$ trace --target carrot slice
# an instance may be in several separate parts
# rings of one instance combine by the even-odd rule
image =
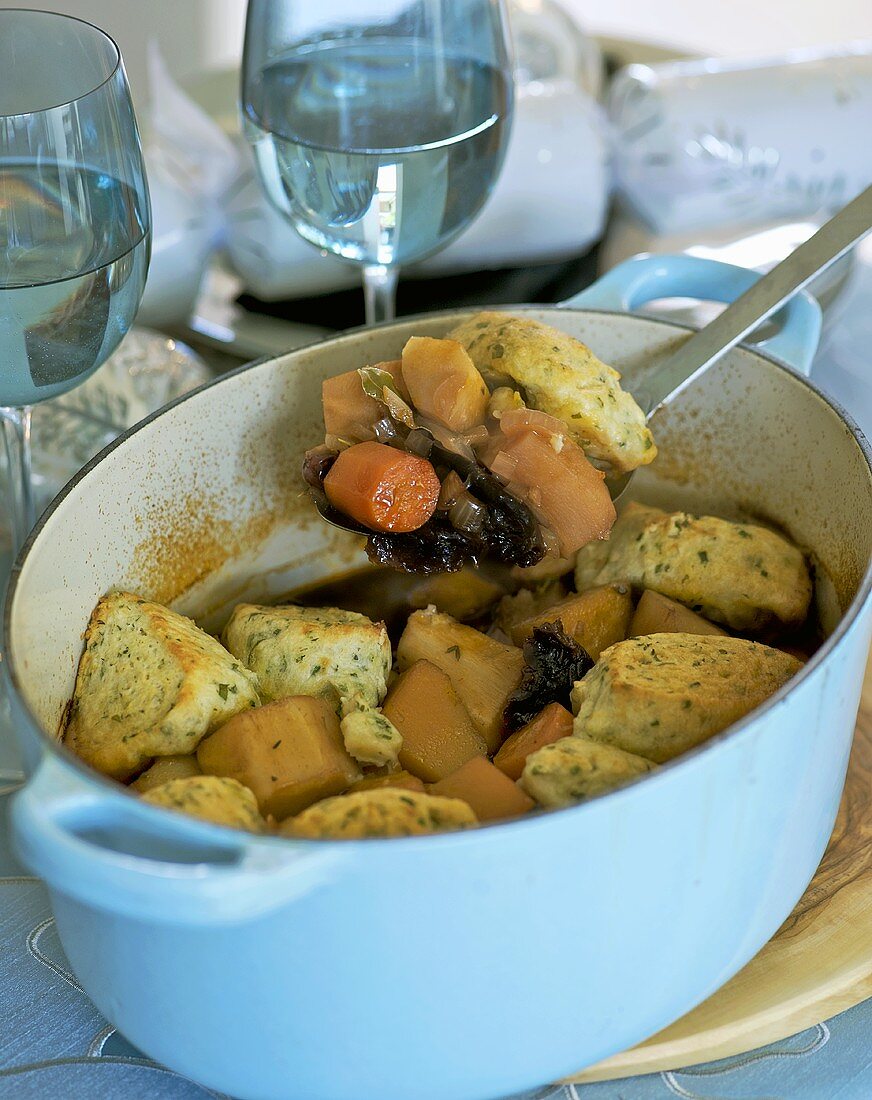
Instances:
[[[374,442],[363,442],[350,447],[340,453],[323,482],[324,489],[330,503],[340,511],[372,530],[379,531],[410,532],[418,529],[433,515],[440,493],[440,481],[432,465],[421,457]]]

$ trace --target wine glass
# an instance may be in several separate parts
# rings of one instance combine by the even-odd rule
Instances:
[[[40,11],[0,8],[0,407],[8,465],[9,502],[14,550],[20,548],[34,522],[30,464],[31,405],[71,389],[88,377],[114,350],[132,323],[144,288],[150,249],[150,211],[138,131],[118,46],[98,28],[69,16]]]
[[[470,223],[489,195],[501,168],[511,121],[513,88],[504,0],[249,0],[243,57],[242,96],[243,121],[266,192],[302,237],[316,246],[362,265],[367,324],[392,319],[399,265],[417,261],[443,247]]]

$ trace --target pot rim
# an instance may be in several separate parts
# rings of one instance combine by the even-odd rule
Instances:
[[[41,727],[25,699],[10,642],[12,609],[27,556],[63,501],[104,460],[157,418],[211,388],[269,362],[383,329],[436,318],[469,314],[489,308],[486,304],[475,309],[452,308],[411,315],[372,326],[363,325],[331,335],[278,356],[266,355],[228,371],[183,394],[133,425],[102,449],[65,484],[39,518],[12,565],[4,599],[0,650],[5,656],[5,677],[26,720],[51,752],[84,777],[117,795],[133,798],[139,808],[164,819],[164,808],[146,804],[125,786],[94,770]],[[649,773],[587,801],[560,810],[557,819],[588,812],[608,799],[626,798],[639,783],[653,784],[740,736],[745,735],[823,663],[838,648],[872,596],[872,554],[854,596],[832,633],[793,678],[748,714],[705,741]],[[493,829],[511,830],[541,826],[543,818],[555,816],[550,810],[540,810],[518,819],[484,823],[474,830],[408,837],[341,840],[343,847],[414,843],[441,844],[466,843],[483,833],[493,835]],[[800,371],[757,346],[743,342],[736,346],[765,360],[798,381],[837,415],[861,450],[872,483],[872,445],[849,412]],[[652,316],[599,309],[564,307],[543,302],[499,306],[505,311],[563,311],[645,322],[679,333],[699,331],[692,326]],[[244,834],[244,844],[261,843],[334,844],[333,839],[289,838],[276,835]],[[201,835],[241,838],[238,830],[187,817],[186,825]]]

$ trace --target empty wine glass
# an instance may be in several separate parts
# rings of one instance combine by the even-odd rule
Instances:
[[[392,319],[398,266],[422,259],[455,238],[482,207],[498,176],[508,137],[512,108],[512,77],[503,0],[263,0],[249,0],[242,71],[243,120],[266,192],[303,238],[316,246],[362,265],[367,323]]]
[[[14,549],[19,548],[34,522],[30,466],[30,405],[75,388],[107,358],[128,330],[140,302],[148,267],[150,212],[138,132],[119,49],[107,35],[90,24],[68,16],[39,11],[3,8],[0,12],[0,406],[8,465],[9,501]]]

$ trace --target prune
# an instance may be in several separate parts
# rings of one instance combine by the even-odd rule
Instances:
[[[416,428],[413,452],[427,458],[437,467],[457,473],[470,493],[486,507],[486,514],[480,530],[472,534],[455,529],[444,515],[439,513],[417,530],[410,533],[370,532],[330,506],[323,491],[323,480],[337,456],[337,452],[323,446],[308,450],[303,463],[303,477],[322,516],[333,524],[367,535],[367,556],[375,563],[422,575],[457,571],[466,563],[475,564],[483,558],[493,558],[503,563],[525,567],[536,564],[544,557],[545,547],[537,522],[527,506],[508,493],[496,477],[482,465],[437,443],[429,432]],[[409,436],[408,429],[397,423],[398,444]]]
[[[407,572],[423,575],[459,571],[465,563],[475,564],[478,560],[476,543],[463,533],[457,530],[444,518],[437,514],[419,529],[409,533],[373,533],[368,536],[366,552],[371,562]]]
[[[504,726],[506,734],[514,732],[532,720],[548,703],[557,702],[570,710],[570,696],[574,683],[582,678],[594,666],[594,662],[586,650],[564,631],[562,622],[558,620],[535,628],[522,648],[526,665],[519,686],[510,696],[504,711]]]
[[[322,445],[306,451],[302,466],[302,476],[308,487],[318,490],[322,488],[323,481],[338,456],[338,452]]]

